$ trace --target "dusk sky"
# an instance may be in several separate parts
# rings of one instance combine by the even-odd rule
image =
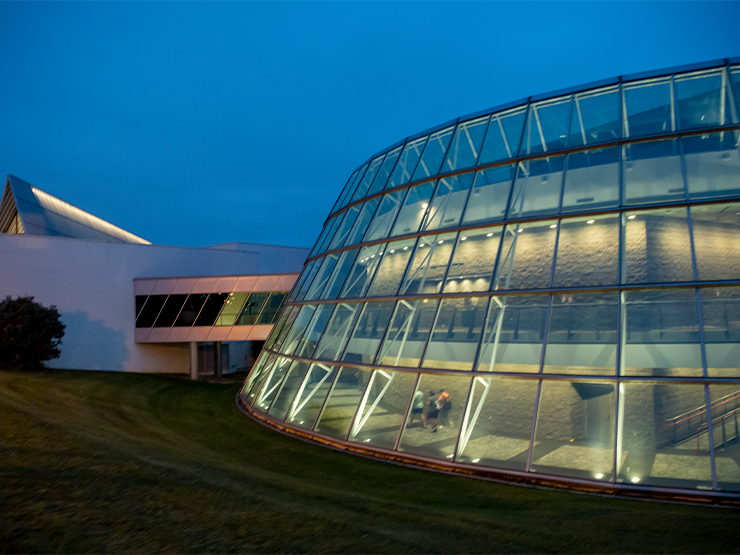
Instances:
[[[196,247],[238,241],[311,247],[349,174],[372,154],[414,133],[465,114],[534,95],[614,76],[740,55],[740,2],[470,2],[351,3],[165,2],[1,2],[0,175],[11,174],[155,243]]]

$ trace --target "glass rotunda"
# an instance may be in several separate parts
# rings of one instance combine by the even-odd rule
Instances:
[[[445,469],[599,489],[714,496],[740,496],[740,60],[735,59],[618,78],[524,100],[473,115],[412,136],[370,157],[353,172],[336,202],[275,327],[237,400],[245,411],[269,425],[343,448]]]

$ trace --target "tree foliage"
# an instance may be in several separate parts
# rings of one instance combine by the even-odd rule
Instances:
[[[60,315],[55,305],[46,307],[34,301],[34,296],[14,298],[8,296],[0,302],[0,368],[19,368],[23,369],[43,367],[43,362],[60,357],[60,346],[66,327],[60,320]]]

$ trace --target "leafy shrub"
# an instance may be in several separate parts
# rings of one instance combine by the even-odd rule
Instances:
[[[61,323],[59,313],[56,306],[45,307],[34,301],[34,297],[19,297],[15,299],[8,296],[0,302],[0,368],[18,368],[23,369],[43,367],[45,361],[57,358],[62,354],[59,347],[66,327]]]

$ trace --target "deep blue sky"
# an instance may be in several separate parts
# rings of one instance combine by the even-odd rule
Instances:
[[[0,2],[0,176],[10,173],[155,243],[198,246],[234,241],[311,246],[350,172],[370,155],[408,135],[465,114],[532,95],[623,74],[740,55],[740,2],[541,2],[219,3],[88,3]]]

